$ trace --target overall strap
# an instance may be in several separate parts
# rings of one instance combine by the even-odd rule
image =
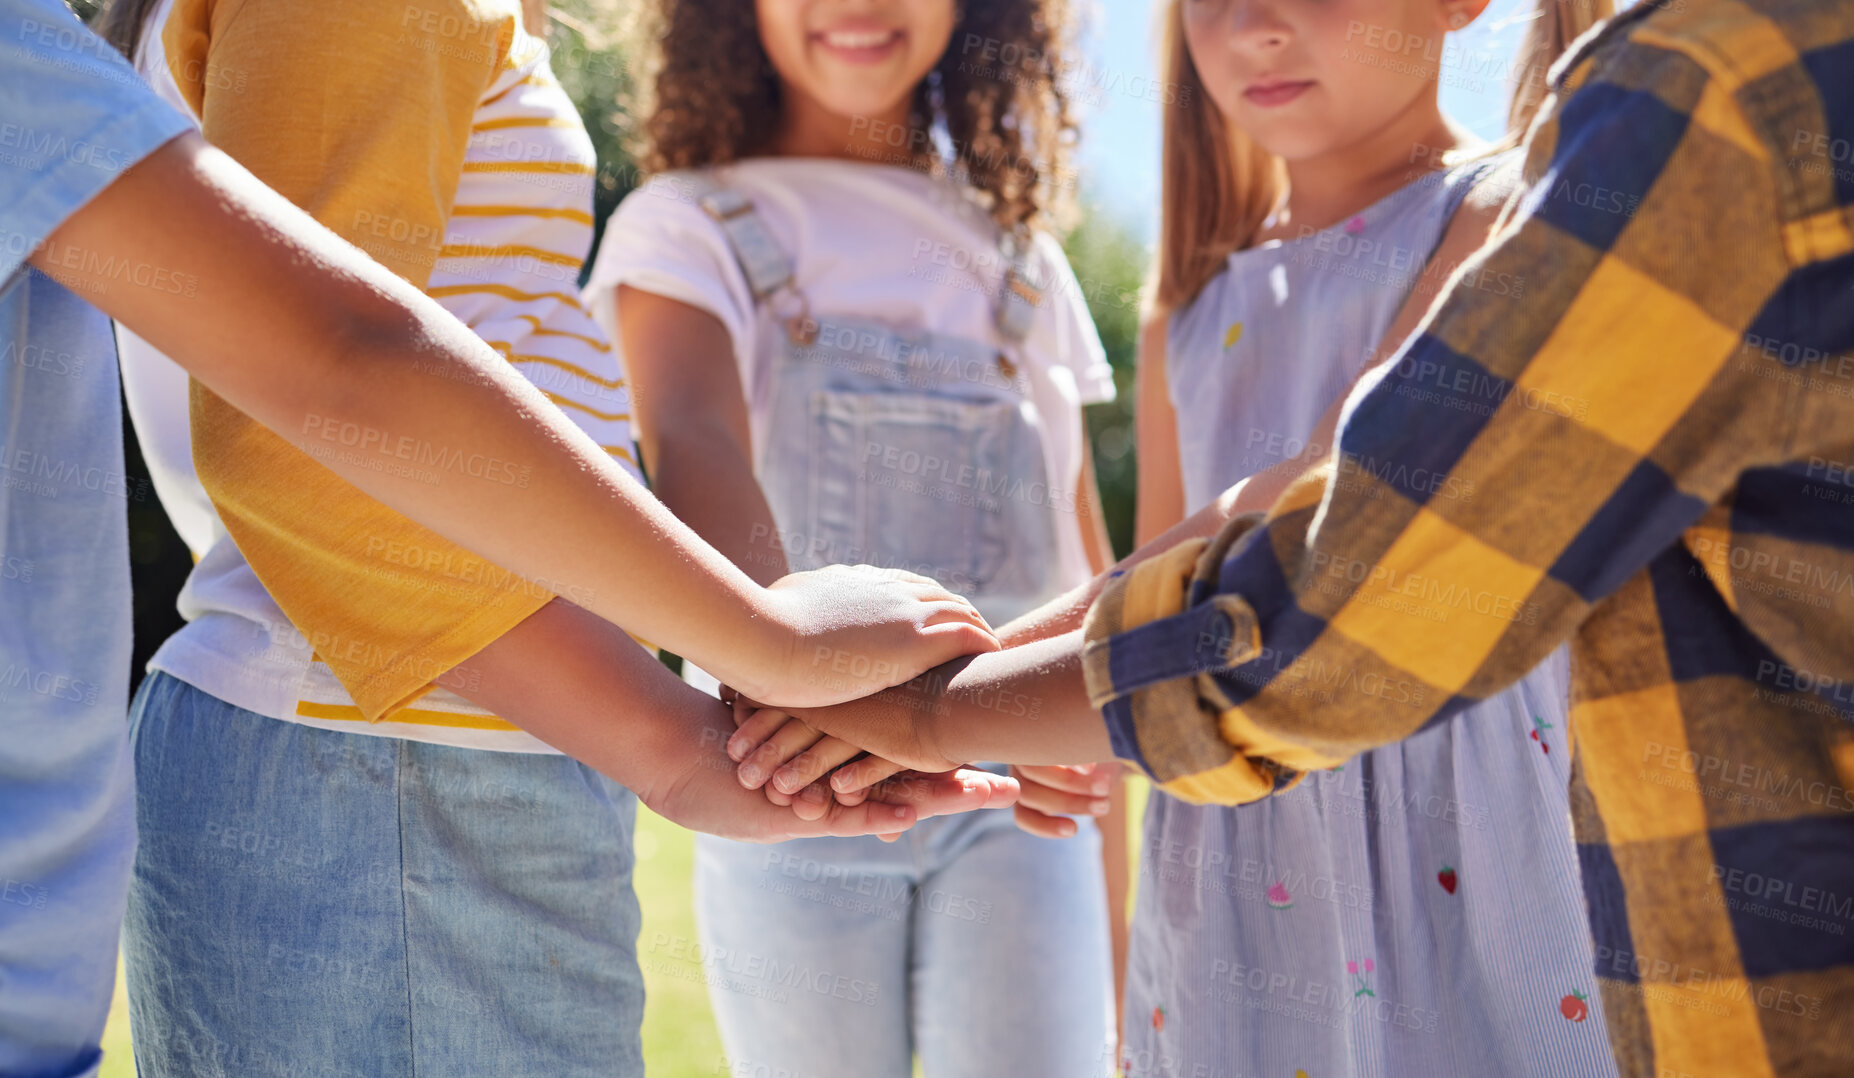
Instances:
[[[799,332],[809,322],[808,305],[795,287],[795,267],[756,209],[750,197],[719,184],[704,170],[684,174],[704,212],[720,226],[757,304],[783,291],[798,301],[792,310],[775,312],[791,332]],[[1031,331],[1037,311],[1043,304],[1048,289],[1033,270],[1028,237],[1007,237],[1004,246],[1009,262],[995,305],[994,324],[1006,344],[1020,344]]]
[[[796,285],[793,264],[747,196],[717,183],[707,171],[694,171],[684,174],[702,210],[719,225],[747,281],[755,304],[765,302],[792,342],[807,346],[815,339],[819,326],[810,316],[806,298]]]
[[[1032,327],[1037,309],[1042,305],[1047,289],[1034,275],[1030,259],[1030,245],[1027,239],[1006,240],[1005,249],[1010,263],[1003,278],[996,304],[994,321],[996,330],[1007,343],[1016,344],[1024,340]]]
[[[696,195],[697,204],[720,226],[756,300],[762,300],[792,283],[795,274],[792,263],[757,212],[751,199],[737,191],[722,187],[704,171],[687,173]]]

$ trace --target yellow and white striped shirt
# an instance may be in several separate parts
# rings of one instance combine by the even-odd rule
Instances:
[[[592,239],[593,148],[571,101],[551,73],[546,45],[523,30],[516,0],[418,0],[418,6],[391,7],[360,0],[166,0],[153,14],[137,65],[159,91],[200,120],[207,136],[337,232],[425,290],[502,354],[609,453],[636,472],[628,391],[613,348],[578,299],[577,276]],[[344,730],[508,751],[553,751],[518,728],[429,683],[524,618],[554,595],[393,514],[196,385],[192,388],[193,426],[188,438],[186,378],[178,367],[123,330],[123,368],[131,409],[158,492],[199,561],[179,602],[188,621],[150,664],[240,707],[285,720]],[[422,447],[382,456],[381,465],[411,472],[460,470],[507,482],[525,482],[520,467],[470,456],[468,447]],[[200,477],[220,479],[217,512]],[[369,452],[336,440],[328,452]],[[262,493],[227,499],[229,485]]]

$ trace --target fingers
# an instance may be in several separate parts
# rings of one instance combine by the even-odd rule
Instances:
[[[1015,801],[1020,789],[1017,780],[981,771],[963,770],[935,773],[907,772],[889,779],[871,789],[870,799],[858,808],[874,804],[906,805],[912,807],[922,819],[938,815],[982,809],[1007,807]]]
[[[989,629],[961,621],[954,620],[925,627],[920,632],[920,637],[933,642],[937,646],[930,667],[964,656],[1001,650],[1002,645]]]
[[[1117,773],[1117,764],[1091,764],[1074,766],[1058,765],[1012,766],[1012,773],[1027,785],[1033,783],[1072,794],[1105,797],[1110,793]]]
[[[1106,796],[1071,793],[1019,775],[1022,787],[1018,804],[1048,815],[1073,815],[1098,817],[1107,814],[1112,804]]]
[[[976,608],[962,599],[950,598],[926,603],[930,612],[925,622],[926,626],[954,623],[972,624],[990,633],[990,626]]]
[[[802,821],[795,837],[820,836],[853,837],[870,834],[877,834],[886,837],[898,835],[921,818],[913,806],[892,804],[871,801],[857,806],[846,806],[830,803],[823,817],[814,821]]]
[[[831,794],[822,784],[813,784],[806,787],[794,797],[788,798],[793,811],[801,820],[814,821],[824,818],[831,806]],[[766,791],[769,798],[778,792],[767,786]]]
[[[924,624],[923,631],[925,635],[946,631],[949,627],[967,630],[972,633],[973,651],[993,651],[1002,647],[995,633],[976,610],[963,603],[941,603],[931,604],[933,610]],[[959,654],[969,654],[973,652],[967,651]]]
[[[790,716],[775,708],[762,708],[743,717],[741,704],[736,703],[734,716],[737,729],[727,740],[726,749],[730,758],[738,763],[744,760],[770,736],[790,720]]]
[[[950,623],[968,624],[976,627],[995,640],[996,636],[988,622],[969,599],[947,589],[934,580],[915,576],[909,586],[917,600],[932,608],[924,625],[930,627]]]
[[[801,721],[780,715],[786,720],[783,725],[742,760],[738,769],[738,778],[743,785],[750,789],[759,789],[775,771],[823,737],[822,733]],[[757,716],[749,722],[758,722]]]
[[[831,775],[830,786],[836,793],[840,802],[847,804],[858,803],[868,796],[869,788],[907,769],[903,766],[880,756],[869,756],[851,762],[839,768]],[[854,795],[858,801],[845,800]]]
[[[1072,838],[1078,828],[1077,822],[1065,816],[1046,814],[1021,803],[1014,807],[1014,821],[1020,829],[1034,836],[1053,839]]]
[[[731,698],[724,695],[721,699],[730,707],[734,724],[737,729],[741,726],[758,711],[765,706],[737,692],[733,692]],[[724,687],[724,692],[731,691]]]
[[[825,736],[775,771],[769,786],[785,793],[795,793],[805,789],[839,766],[862,754],[859,747],[836,737]]]
[[[891,840],[920,819],[949,813],[1010,806],[1019,790],[1016,780],[980,771],[963,770],[932,774],[911,772],[892,778],[875,789],[884,799],[872,799],[856,805],[846,805],[825,796],[823,814],[815,820],[798,814],[798,806],[805,802],[805,793],[794,803],[795,816],[788,823],[787,837],[835,836],[846,837],[875,834]],[[822,787],[814,784],[812,788],[823,794]]]

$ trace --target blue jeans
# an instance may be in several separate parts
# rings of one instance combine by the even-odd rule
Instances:
[[[655,937],[644,942],[644,961],[667,974],[705,979],[733,1075],[802,1078],[909,1078],[913,1053],[919,1054],[925,1078],[1100,1078],[1112,1069],[1112,984],[1099,830],[1084,822],[1073,839],[1047,840],[1019,831],[1008,811],[982,811],[924,821],[891,845],[874,838],[822,838],[759,847],[698,835],[696,884],[700,942]]]
[[[640,1032],[644,991],[635,948],[641,920],[632,886],[634,795],[567,757],[472,750],[310,728],[245,711],[158,672],[139,690],[131,717],[141,834],[124,933],[136,1062],[142,1078],[301,1076],[340,1078],[643,1075]]]

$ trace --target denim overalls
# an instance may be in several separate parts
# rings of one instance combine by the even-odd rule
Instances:
[[[975,812],[923,821],[891,845],[872,837],[804,839],[763,847],[698,835],[695,902],[704,953],[722,957],[705,971],[718,1026],[732,1064],[815,1078],[908,1078],[916,1050],[927,1078],[989,1078],[1001,1074],[1105,1075],[1111,1070],[1112,982],[1098,829],[1084,823],[1074,838],[1057,842],[1026,835],[1006,812]],[[697,177],[700,205],[725,231],[756,301],[758,357],[750,395],[756,470],[794,571],[858,561],[928,575],[971,598],[994,625],[1031,609],[1059,590],[1056,520],[1073,509],[1072,492],[1052,493],[1044,452],[1044,423],[1032,401],[1021,348],[1044,296],[1024,258],[1010,258],[996,307],[995,341],[980,341],[808,309],[788,258],[746,198]],[[1026,969],[1035,973],[1036,992],[1017,987]],[[795,986],[773,971],[803,971]]]
[[[1026,259],[1012,256],[996,306],[996,342],[884,325],[857,317],[809,311],[790,262],[744,195],[710,185],[698,203],[725,231],[758,305],[760,364],[747,392],[762,423],[753,431],[756,470],[795,572],[840,563],[866,563],[923,574],[970,598],[993,624],[1001,624],[1045,601],[1056,593],[1056,510],[1072,507],[1072,493],[1052,487],[1043,449],[1041,419],[1031,398],[1019,348],[1044,297]]]

